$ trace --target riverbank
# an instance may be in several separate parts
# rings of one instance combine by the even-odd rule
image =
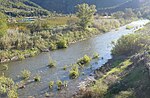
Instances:
[[[150,78],[150,70],[149,61],[150,59],[148,55],[150,55],[149,53],[141,53],[128,57],[115,57],[107,62],[105,65],[98,69],[94,71],[94,78],[97,80],[93,80],[90,82],[86,82],[91,84],[86,84],[86,88],[85,86],[84,88],[85,84],[80,85],[80,89],[78,93],[75,96],[74,94],[74,98],[95,98],[99,97],[106,98],[112,98],[112,97],[116,98],[120,97],[122,98],[121,96],[134,98],[140,98],[142,97],[147,98],[149,97],[149,93],[150,87],[149,89],[150,83],[149,84]]]
[[[94,25],[94,28],[90,28],[84,31],[80,30],[76,30],[76,26],[75,29],[73,26],[69,27],[64,27],[59,29],[55,29],[51,31],[49,31],[35,32],[36,36],[25,35],[24,33],[22,34],[21,35],[14,32],[14,34],[9,34],[5,37],[0,39],[3,41],[1,42],[2,46],[4,45],[4,46],[6,49],[6,50],[4,50],[0,51],[0,63],[4,63],[12,61],[22,60],[29,57],[32,57],[40,53],[41,52],[49,52],[50,50],[54,50],[58,49],[67,48],[69,44],[76,43],[76,42],[84,40],[96,35],[108,32],[113,29],[115,29],[132,21],[134,20],[129,20],[127,21],[123,20],[124,22],[123,21],[114,19],[116,20],[110,19],[112,20],[106,19],[105,19],[98,22],[98,20],[94,20],[97,21]],[[17,38],[17,40],[23,41],[23,43],[21,43],[17,41],[15,43],[13,46],[7,45],[5,44],[7,43],[13,42],[14,40],[13,38],[16,38],[16,35],[24,38],[29,37],[29,39],[28,40],[24,39],[24,42],[23,39]],[[18,45],[15,47],[19,49],[15,50],[17,49],[13,49],[7,50],[7,48],[8,47],[14,47],[14,45]],[[10,42],[9,42],[5,39],[8,39],[10,38]],[[31,38],[34,39],[33,43],[31,39]],[[36,47],[37,48],[32,48],[32,47]],[[39,38],[37,39],[39,40],[34,40],[36,39]],[[28,48],[31,47],[32,49]],[[38,35],[40,37],[38,38]],[[52,32],[54,33],[51,33]],[[3,43],[4,41],[4,44]],[[27,43],[24,43],[25,42]]]
[[[119,39],[122,35],[125,35],[133,33],[137,30],[137,28],[128,30],[127,31],[126,26],[125,26],[118,28],[118,31],[113,30],[110,32],[90,38],[84,41],[79,42],[71,45],[68,48],[39,54],[40,55],[30,58],[28,58],[22,61],[19,61],[7,63],[8,65],[8,69],[7,66],[0,66],[0,74],[3,75],[3,72],[6,77],[10,77],[11,78],[16,82],[18,83],[20,80],[20,76],[22,76],[22,74],[21,74],[24,69],[29,71],[30,73],[31,71],[31,76],[29,80],[33,80],[35,76],[39,75],[40,77],[41,75],[41,81],[37,83],[35,82],[26,85],[24,89],[19,89],[18,92],[19,96],[23,96],[26,97],[30,96],[34,96],[35,98],[44,97],[46,93],[51,94],[52,94],[51,97],[56,98],[62,97],[62,96],[66,98],[71,96],[73,94],[78,90],[78,83],[79,83],[88,76],[96,69],[98,68],[105,63],[111,58],[112,41]],[[100,59],[96,59],[91,61],[90,64],[89,64],[85,66],[81,69],[79,69],[80,75],[78,78],[74,79],[73,80],[69,78],[69,73],[72,68],[72,66],[71,65],[76,63],[77,62],[79,58],[83,57],[86,53],[89,57],[93,57],[93,55],[96,51],[99,55],[100,53]],[[58,80],[64,81],[68,81],[68,85],[66,89],[62,89],[61,91],[57,91],[57,85],[55,84],[53,90],[51,90],[47,87],[49,87],[49,82],[53,80],[56,84]],[[140,27],[140,25],[145,25],[147,22],[147,20],[139,20],[129,24],[135,27]],[[47,66],[51,63],[50,62],[51,59],[57,62],[56,67],[50,68]],[[63,70],[64,67],[67,70]],[[102,56],[103,58],[102,60],[101,58]],[[68,67],[66,68],[66,64]]]
[[[92,84],[83,84],[79,86],[79,90],[80,89],[78,93],[74,95],[74,98],[119,98],[139,98],[143,97],[145,98],[149,98],[150,94],[149,95],[150,87],[150,82],[149,84],[150,78],[150,64],[149,66],[150,60],[150,51],[148,47],[150,46],[149,36],[149,30],[150,24],[147,24],[144,28],[137,31],[137,33],[125,36],[119,39],[117,43],[113,49],[113,58],[101,67],[94,71],[94,74],[93,78],[96,79]],[[146,46],[139,46],[143,43]],[[85,83],[90,83],[88,82],[82,82]],[[129,42],[124,42],[125,40]]]

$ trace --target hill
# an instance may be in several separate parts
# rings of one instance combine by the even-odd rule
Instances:
[[[48,15],[50,12],[44,9],[38,5],[28,0],[0,0],[0,11],[6,14],[14,17],[17,16],[37,16],[44,15]]]
[[[76,6],[78,4],[84,3],[93,4],[97,6],[97,10],[100,11],[111,11],[122,10],[126,8],[139,8],[141,5],[141,1],[142,3],[142,4],[150,0],[44,0],[44,3],[43,0],[30,0],[33,2],[41,6],[46,9],[51,11],[55,11],[61,13],[73,13],[75,10],[74,6]]]

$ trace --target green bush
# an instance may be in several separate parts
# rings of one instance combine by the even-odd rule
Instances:
[[[63,68],[63,70],[66,70],[67,69],[67,65],[66,64]]]
[[[67,42],[66,40],[61,40],[57,42],[57,47],[58,49],[67,48],[68,47]]]
[[[94,59],[96,59],[100,57],[101,56],[97,53],[94,53],[93,58]]]
[[[4,76],[0,76],[0,94],[7,94],[8,98],[18,98],[17,89],[17,88],[14,82],[11,78],[8,78]]]
[[[14,90],[9,90],[7,95],[8,97],[9,98],[19,98],[17,92]]]
[[[135,27],[128,25],[127,24],[126,29],[130,29],[129,30]]]
[[[57,84],[57,89],[60,90],[62,89],[63,83],[61,80],[59,80],[55,83]]]
[[[74,79],[78,77],[79,76],[79,72],[78,65],[73,65],[72,68],[69,73],[69,77],[72,79]]]
[[[22,78],[25,79],[29,79],[31,75],[31,72],[28,70],[25,70],[21,71]]]
[[[91,59],[89,56],[85,55],[84,54],[84,58],[83,56],[82,58],[78,60],[77,64],[82,66],[83,65],[88,63],[92,60]]]
[[[56,67],[56,61],[51,60],[48,66],[51,68],[54,67]]]
[[[49,84],[49,88],[52,89],[54,85],[54,81],[50,81]]]
[[[148,43],[149,41],[150,36],[147,36],[139,34],[131,34],[123,36],[114,44],[114,46],[112,50],[112,54],[117,55],[126,55],[130,54],[131,55],[141,50],[141,49],[145,49],[148,48],[149,45],[147,45],[147,41]]]
[[[50,46],[50,50],[56,50],[57,49],[57,45],[55,43],[51,43]]]
[[[95,85],[90,88],[90,89],[92,93],[90,94],[92,94],[92,98],[103,98],[103,96],[107,93],[108,85],[99,81],[97,81]]]

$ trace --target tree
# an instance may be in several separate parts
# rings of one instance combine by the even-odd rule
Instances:
[[[79,26],[83,29],[85,29],[89,27],[92,23],[94,18],[94,14],[96,11],[96,6],[94,5],[90,5],[83,3],[85,4],[79,4],[76,6],[77,10],[76,14],[79,19],[80,19],[79,22]]]
[[[6,16],[2,13],[0,11],[0,37],[1,37],[5,34],[7,33],[7,20]]]
[[[136,16],[132,9],[130,8],[126,8],[125,11],[124,17],[125,19],[129,19],[135,17],[136,17]]]
[[[113,16],[118,19],[123,18],[125,13],[121,11],[118,11],[114,13],[113,12]]]

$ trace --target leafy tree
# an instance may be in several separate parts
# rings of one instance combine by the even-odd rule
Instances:
[[[7,20],[6,16],[2,13],[0,11],[0,37],[2,37],[5,33],[6,35],[7,29]]]
[[[94,5],[90,5],[83,3],[85,4],[79,4],[76,6],[77,10],[76,14],[79,19],[80,19],[79,24],[80,28],[81,26],[83,30],[84,29],[88,28],[88,26],[90,26],[93,21],[94,15],[94,14],[96,11],[96,6]]]

